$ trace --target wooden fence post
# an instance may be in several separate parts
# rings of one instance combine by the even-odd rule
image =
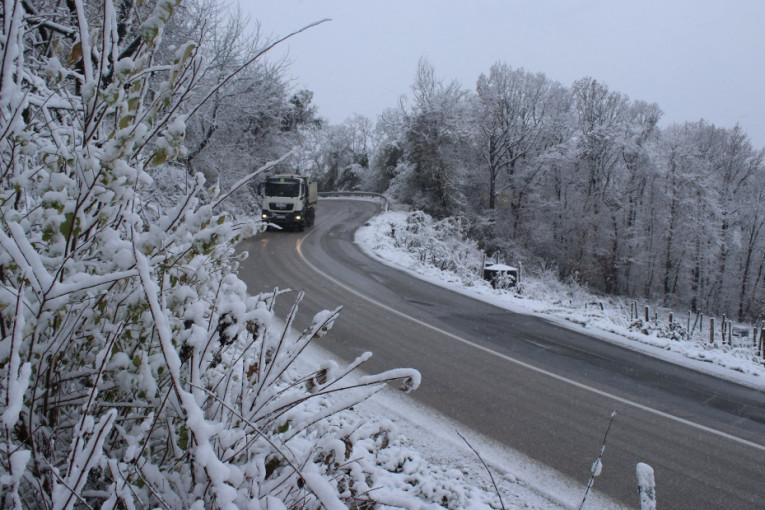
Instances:
[[[715,320],[714,318],[710,318],[710,343],[714,344],[714,336],[715,336],[714,332],[715,324]]]
[[[650,308],[647,306],[645,306],[645,322],[649,322],[650,320]]]

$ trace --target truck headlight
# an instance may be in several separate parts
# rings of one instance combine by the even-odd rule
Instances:
[[[300,214],[296,214],[294,217],[295,220],[299,220],[301,219],[301,215]]]

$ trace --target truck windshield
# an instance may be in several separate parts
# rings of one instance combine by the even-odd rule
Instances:
[[[278,197],[295,197],[299,196],[300,186],[300,181],[293,179],[278,178],[280,179],[267,180],[265,190],[265,196]]]

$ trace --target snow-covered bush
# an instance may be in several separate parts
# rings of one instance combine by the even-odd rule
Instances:
[[[518,283],[515,275],[509,272],[503,271],[499,271],[490,279],[492,287],[496,289],[509,290],[514,289]]]
[[[436,222],[432,217],[420,211],[413,211],[406,216],[405,228],[393,229],[392,233],[396,246],[404,248],[417,256],[422,262],[430,264],[442,270],[452,271],[463,279],[466,283],[475,280],[482,262],[482,255],[476,244],[466,238],[466,222],[459,218],[449,217]]]
[[[650,320],[646,321],[641,318],[633,320],[629,325],[629,329],[633,331],[638,331],[646,335],[652,335],[661,338],[666,338],[678,341],[688,339],[688,333],[685,327],[675,321],[671,322],[655,321]]]
[[[183,153],[185,99],[203,70],[193,43],[178,47],[171,62],[160,62],[156,52],[165,25],[179,1],[165,0],[140,5],[142,22],[124,37],[137,10],[116,10],[112,0],[96,3],[68,2],[73,11],[59,18],[54,3],[40,10],[52,17],[42,19],[26,2],[9,0],[4,3],[5,22],[0,40],[0,159],[0,479],[3,508],[222,508],[345,507],[354,495],[339,489],[353,484],[348,476],[329,469],[312,444],[331,441],[335,430],[322,420],[379,390],[387,381],[402,381],[406,391],[418,385],[419,375],[413,370],[395,370],[346,382],[348,373],[369,358],[366,354],[344,369],[330,364],[319,370],[299,371],[295,363],[308,344],[326,335],[339,310],[320,313],[301,334],[291,334],[295,309],[284,325],[274,319],[273,307],[278,295],[248,297],[244,283],[237,277],[236,241],[257,231],[257,224],[234,224],[218,207],[228,195],[213,187],[205,191],[201,174],[189,182],[187,190],[159,203],[148,197],[158,171]],[[344,399],[326,400],[328,394],[342,394]]]

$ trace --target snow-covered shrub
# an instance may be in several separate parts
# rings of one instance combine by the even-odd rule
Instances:
[[[491,283],[493,288],[506,290],[513,289],[517,283],[515,275],[505,272],[499,272],[492,278]]]
[[[442,270],[450,271],[456,274],[466,283],[475,280],[482,262],[482,254],[475,243],[466,238],[466,221],[460,218],[450,217],[437,221],[422,211],[414,211],[407,215],[404,228],[394,229],[392,233],[396,246],[405,248],[416,256],[423,262],[434,266]]]
[[[352,503],[351,508],[373,508],[374,502],[397,508],[438,508],[459,509],[477,505],[473,495],[467,492],[463,474],[459,470],[432,465],[417,452],[401,443],[401,436],[392,422],[385,421],[356,424],[344,421],[342,415],[330,421],[339,428],[338,437],[317,444],[316,458],[320,461],[344,500]]]
[[[160,169],[183,154],[185,100],[202,70],[192,43],[178,47],[171,62],[160,62],[155,54],[166,22],[179,2],[167,0],[141,5],[143,24],[136,23],[135,45],[121,42],[114,2],[69,2],[76,15],[41,29],[38,17],[25,15],[25,1],[5,2],[5,21],[0,46],[2,57],[0,107],[0,476],[3,508],[256,508],[261,507],[345,508],[347,502],[311,446],[316,440],[329,441],[334,431],[321,420],[379,390],[387,381],[402,381],[406,390],[416,387],[420,376],[413,370],[395,370],[347,382],[347,374],[369,357],[364,355],[348,367],[300,371],[295,363],[309,344],[327,334],[339,310],[320,313],[301,334],[291,335],[296,307],[283,325],[274,319],[273,307],[278,295],[249,296],[237,275],[236,241],[257,231],[258,224],[234,223],[219,208],[226,195],[197,175],[183,191],[163,201],[148,197]],[[54,33],[61,37],[47,45],[32,39]],[[326,401],[328,394],[345,394],[344,400]],[[118,15],[133,16],[129,8]]]
[[[632,321],[629,325],[629,329],[633,331],[638,331],[646,335],[650,335],[662,338],[679,341],[688,339],[688,333],[685,327],[676,321],[672,322],[654,321],[650,320],[646,322],[643,318],[639,318]]]

